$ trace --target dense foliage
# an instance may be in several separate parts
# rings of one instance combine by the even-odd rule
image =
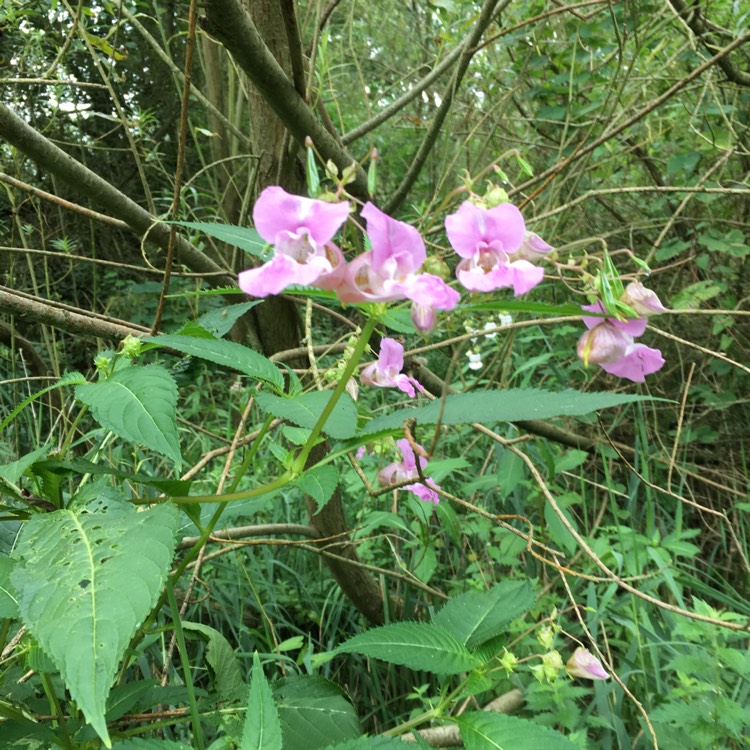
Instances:
[[[423,746],[550,748],[741,748],[750,738],[748,425],[748,271],[750,208],[750,9],[729,0],[585,2],[274,0],[192,2],[11,0],[0,7],[0,435],[0,748],[392,748],[407,734]]]

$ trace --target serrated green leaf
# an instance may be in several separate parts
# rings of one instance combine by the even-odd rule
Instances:
[[[301,490],[312,497],[317,503],[318,512],[327,504],[337,487],[339,480],[339,472],[334,466],[328,465],[318,466],[304,473],[295,483]]]
[[[283,389],[283,376],[279,369],[269,360],[259,353],[240,344],[219,339],[188,336],[174,334],[155,337],[145,337],[143,341],[172,349],[188,355],[216,363],[254,378],[269,383],[278,389]]]
[[[359,737],[361,732],[356,712],[337,685],[319,676],[301,676],[285,680],[274,686],[281,725],[284,750],[317,750],[333,743],[342,742]]]
[[[326,746],[325,750],[404,750],[405,744],[402,739],[394,737],[373,736],[371,737],[364,736],[353,740]]]
[[[372,629],[350,639],[335,650],[339,653],[358,653],[373,658],[419,670],[440,674],[455,674],[471,670],[481,666],[481,661],[476,657],[448,630],[434,623],[416,622],[401,622]]]
[[[435,424],[440,420],[443,425],[455,425],[473,422],[487,424],[502,421],[512,422],[535,419],[547,419],[563,416],[580,416],[602,409],[645,400],[655,400],[650,397],[627,394],[599,393],[585,393],[570,389],[558,392],[550,392],[537,389],[507,389],[465,393],[450,394],[445,400],[444,410],[440,400],[436,400],[425,406],[400,409],[367,423],[362,430],[362,434],[371,434],[383,431],[400,429],[406,419],[416,419],[419,425]]]
[[[240,746],[240,750],[282,750],[282,736],[279,715],[271,690],[263,671],[258,654],[255,652],[253,658],[253,667],[247,703],[247,709]]]
[[[0,466],[0,479],[4,479],[11,484],[15,485],[23,474],[36,462],[44,459],[51,448],[50,446],[43,446],[13,462],[6,464]]]
[[[554,730],[529,720],[492,712],[468,712],[457,718],[462,740],[466,750],[540,750],[580,750],[579,746]]]
[[[112,747],[116,750],[193,750],[190,746],[184,744],[176,741],[153,738],[133,738],[115,742]]]
[[[309,429],[313,428],[333,394],[327,391],[315,391],[290,398],[282,397],[262,392],[256,394],[256,400],[260,408],[277,418],[288,420],[298,426]],[[337,403],[323,428],[323,432],[336,439],[345,439],[353,436],[356,431],[357,417],[357,410],[354,402],[347,394],[343,394]]]
[[[102,426],[129,441],[142,445],[170,458],[179,466],[182,461],[176,425],[177,386],[170,374],[159,365],[150,365],[143,367],[130,367],[116,372],[105,381],[76,386],[76,399],[90,407],[93,416]]]
[[[202,315],[197,321],[198,325],[220,338],[227,334],[239,318],[251,309],[261,303],[261,299],[247,302],[225,306],[221,308],[212,310]]]
[[[176,221],[171,223],[197,230],[228,244],[239,248],[248,253],[260,258],[264,257],[267,244],[260,236],[256,229],[212,222],[188,222]]]
[[[241,674],[239,662],[236,654],[224,635],[212,627],[199,623],[182,621],[183,630],[201,633],[207,640],[206,660],[213,673],[215,687],[220,699],[232,701],[245,697],[246,687]]]
[[[14,587],[11,582],[10,577],[13,568],[15,564],[15,560],[4,556],[0,556],[0,619],[7,618],[16,619],[19,615],[17,596]]]
[[[18,564],[11,574],[23,622],[54,662],[70,693],[91,726],[109,747],[109,739],[105,719],[106,700],[120,661],[133,635],[155,604],[168,574],[174,550],[179,515],[172,505],[164,504],[142,512],[127,504],[93,503],[75,510],[62,510],[32,517],[23,527],[17,547]]]
[[[473,650],[485,642],[501,634],[504,626],[514,619],[524,614],[534,603],[535,595],[530,583],[522,580],[516,581],[506,580],[483,592],[471,591],[454,598],[442,607],[435,616],[433,622],[451,632],[466,647]]]

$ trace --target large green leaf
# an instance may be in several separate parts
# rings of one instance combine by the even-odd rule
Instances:
[[[333,745],[328,745],[324,750],[404,750],[405,744],[401,738],[394,737],[374,736],[370,737],[365,736],[355,739]],[[405,746],[410,748],[410,745]]]
[[[525,613],[534,603],[535,595],[529,581],[508,581],[502,582],[483,592],[471,591],[454,598],[441,608],[434,618],[433,622],[452,632],[460,642],[470,649],[475,649],[483,643],[501,634],[501,629],[509,622]]]
[[[44,459],[49,451],[51,450],[51,446],[42,446],[15,461],[7,464],[0,465],[0,480],[5,480],[10,484],[15,485],[23,474],[35,463]]]
[[[7,618],[17,618],[19,613],[16,592],[10,580],[10,576],[16,560],[0,555],[0,619]]]
[[[359,722],[354,708],[337,685],[319,676],[300,676],[285,680],[274,685],[276,698],[281,724],[284,750],[317,750],[333,743],[342,742],[359,737],[361,733]]]
[[[296,480],[295,484],[304,492],[312,497],[317,503],[318,512],[327,504],[334,492],[339,482],[339,473],[337,469],[330,465],[316,466],[306,472]]]
[[[132,738],[116,742],[112,747],[116,750],[193,750],[190,746],[184,744],[176,741],[153,738]]]
[[[228,244],[239,248],[257,257],[264,257],[264,249],[267,245],[256,230],[252,228],[209,222],[191,222],[177,221],[171,223],[198,230]]]
[[[368,423],[361,432],[368,434],[388,430],[400,429],[406,419],[416,419],[419,424],[435,424],[440,420],[443,425],[458,425],[472,422],[486,424],[502,421],[512,422],[535,419],[546,419],[563,416],[579,416],[603,409],[634,402],[654,399],[646,396],[606,393],[585,393],[570,389],[559,392],[550,392],[537,389],[511,389],[451,394],[446,398],[444,410],[441,410],[441,400],[436,400],[422,407],[400,409]]]
[[[282,750],[282,736],[279,715],[270,687],[263,672],[259,657],[256,651],[253,658],[253,668],[247,703],[247,709],[240,746],[240,750]]]
[[[490,712],[468,712],[460,716],[457,721],[466,750],[540,750],[580,750],[579,746],[557,732],[532,721],[502,714]]]
[[[291,398],[280,397],[261,392],[257,394],[256,399],[259,406],[274,417],[287,420],[301,427],[309,429],[313,428],[333,394],[328,391],[314,391]],[[347,394],[343,394],[336,404],[323,429],[325,433],[336,439],[345,439],[353,436],[356,431],[357,417],[357,410],[354,402]]]
[[[261,303],[264,300],[255,300],[226,306],[211,310],[205,313],[196,321],[198,325],[220,338],[230,331],[232,327],[240,317],[254,307]]]
[[[98,735],[109,745],[105,716],[106,700],[120,661],[135,631],[155,605],[168,573],[174,550],[179,513],[170,503],[141,512],[129,504],[95,502],[75,510],[62,510],[34,517],[23,527],[17,547],[18,564],[11,574],[24,624],[54,662],[74,700]]]
[[[184,621],[182,625],[184,630],[197,632],[204,636],[207,641],[206,661],[213,672],[215,688],[220,699],[232,701],[245,697],[246,688],[241,672],[237,655],[224,635],[217,630],[204,624]]]
[[[77,386],[75,393],[78,400],[89,406],[95,419],[105,428],[134,443],[143,445],[170,458],[179,466],[181,462],[181,455],[176,424],[177,387],[171,375],[159,365],[150,365],[143,367],[129,367],[116,372],[105,381]]]
[[[172,349],[191,356],[213,362],[270,384],[281,390],[284,384],[283,375],[276,365],[259,353],[238,343],[221,339],[173,334],[154,337],[145,337],[143,341]]]
[[[480,666],[482,662],[475,656],[448,630],[433,623],[419,622],[403,622],[378,627],[353,637],[337,648],[337,652],[357,653],[388,662],[438,674],[455,674],[471,670]]]

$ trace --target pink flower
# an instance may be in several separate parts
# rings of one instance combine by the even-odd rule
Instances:
[[[342,302],[383,302],[410,299],[414,303],[413,318],[416,328],[425,331],[434,326],[436,310],[452,310],[461,296],[436,275],[418,272],[427,257],[423,239],[414,227],[391,218],[368,202],[360,213],[367,223],[367,234],[372,249],[362,254],[349,263],[345,279],[336,291]]]
[[[417,468],[417,460],[419,460],[419,466],[423,473],[428,463],[423,456],[416,456],[408,440],[404,438],[396,442],[402,454],[402,461],[393,462],[382,469],[378,474],[378,483],[385,487],[413,480],[419,480],[419,472]],[[412,492],[422,500],[438,504],[439,496],[436,491],[441,487],[428,479],[426,485],[419,481],[405,486],[404,488]]]
[[[644,382],[646,375],[652,374],[660,369],[666,363],[660,351],[638,343],[633,343],[627,348],[623,357],[612,363],[600,363],[601,367],[607,372],[613,375],[626,378],[634,382]]]
[[[647,288],[641,282],[631,282],[626,288],[622,297],[621,301],[630,306],[640,316],[646,317],[666,311],[655,292]]]
[[[543,279],[543,271],[522,258],[513,261],[513,256],[521,250],[526,233],[524,220],[519,210],[511,204],[504,203],[487,210],[465,201],[456,212],[446,218],[445,225],[449,241],[461,258],[456,271],[457,278],[464,287],[472,291],[492,291],[499,288],[513,286],[515,296],[525,293],[538,284]]]
[[[590,329],[580,337],[577,347],[577,354],[587,367],[589,363],[599,364],[607,373],[636,382],[644,382],[646,376],[659,370],[665,363],[660,351],[635,342],[635,338],[643,334],[647,326],[647,320],[643,318],[621,320],[611,317],[583,316],[583,322]],[[606,312],[601,302],[582,307],[587,312]]]
[[[367,365],[360,374],[360,379],[363,384],[380,387],[395,387],[413,397],[415,396],[415,388],[421,392],[425,392],[423,386],[415,379],[402,373],[403,363],[403,346],[392,338],[382,338],[378,360]]]
[[[346,202],[330,203],[289,194],[279,187],[269,187],[262,192],[254,205],[253,218],[256,229],[263,239],[274,246],[274,257],[259,267],[239,273],[239,287],[247,293],[258,298],[277,294],[292,284],[313,285],[326,289],[336,288],[343,278],[345,264],[341,251],[331,240],[348,218],[350,205]]]
[[[512,255],[512,259],[517,260],[526,260],[532,263],[535,263],[541,260],[553,250],[553,247],[547,243],[534,232],[528,231],[525,234],[524,239],[519,249]]]
[[[405,287],[420,268],[426,257],[425,245],[420,234],[414,227],[391,218],[368,202],[360,213],[367,223],[367,232],[372,249],[357,257],[349,264],[344,282],[336,291],[343,302],[383,302],[399,300],[406,298]]]
[[[609,678],[609,675],[602,666],[601,662],[584,647],[578,647],[571,657],[566,666],[568,672],[571,676],[584,679],[597,680],[605,680]]]
[[[617,362],[624,357],[629,346],[633,344],[633,337],[614,325],[610,324],[609,320],[605,320],[584,333],[579,339],[577,347],[577,354],[587,367],[589,363],[604,365]]]

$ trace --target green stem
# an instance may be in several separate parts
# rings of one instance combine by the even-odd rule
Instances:
[[[442,710],[438,707],[429,710],[393,728],[382,733],[385,736],[393,736],[391,737],[401,736],[412,729],[433,719],[438,718],[442,715]]]
[[[178,650],[180,657],[190,707],[191,719],[193,730],[193,738],[196,750],[204,750],[204,744],[197,701],[192,680],[190,667],[179,610],[176,603],[173,586],[170,581],[167,585],[167,594],[174,624]]]
[[[57,718],[57,722],[61,730],[63,737],[64,746],[72,750],[75,746],[71,738],[66,725],[65,716],[58,698],[55,692],[52,682],[48,673],[41,673],[41,677],[44,691],[46,694],[54,713]]]
[[[286,471],[282,475],[271,481],[263,485],[245,490],[218,495],[214,494],[206,495],[184,496],[174,496],[170,498],[174,503],[181,504],[212,503],[215,502],[224,503],[257,497],[279,489],[289,483],[293,478],[292,472]],[[155,500],[147,498],[139,498],[132,501],[136,504],[152,504]]]
[[[304,471],[307,459],[323,429],[325,424],[345,390],[349,381],[365,351],[371,336],[379,319],[375,316],[370,316],[366,322],[359,339],[339,381],[333,393],[314,426],[308,439],[292,465],[292,474],[299,475]]]

